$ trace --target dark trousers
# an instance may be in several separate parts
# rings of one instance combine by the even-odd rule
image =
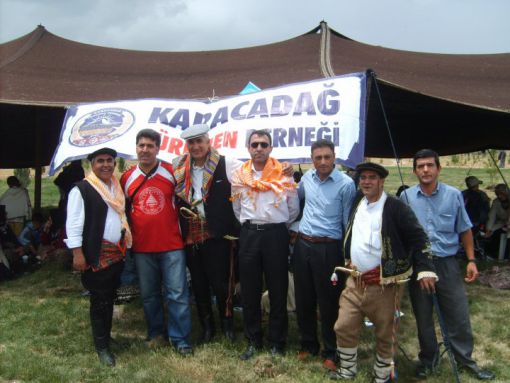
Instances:
[[[444,258],[434,257],[434,265],[439,278],[435,288],[438,301],[448,332],[449,340],[456,359],[461,365],[476,366],[471,356],[473,349],[473,339],[469,315],[469,308],[463,280],[463,274],[454,255]],[[413,278],[409,286],[411,302],[417,325],[420,348],[419,359],[426,366],[431,366],[438,347],[434,323],[434,310],[431,296],[421,290],[419,283]]]
[[[81,279],[83,285],[90,293],[90,317],[93,337],[96,350],[108,349],[109,345],[110,335],[112,326],[113,304],[116,290],[120,282],[120,278],[123,268],[123,262],[118,262],[105,269],[95,272],[89,269],[82,273]]]
[[[341,275],[338,285],[333,286],[330,279],[335,267],[344,265],[344,259],[342,255],[341,241],[325,243],[313,243],[299,238],[295,245],[292,260],[294,271],[294,280],[297,318],[301,339],[301,347],[303,351],[307,351],[313,354],[318,354],[320,347],[317,337],[317,304],[320,312],[322,341],[324,349],[323,356],[334,360],[336,352],[336,335],[334,331],[334,325],[338,316],[340,294],[344,286],[344,279]]]
[[[269,292],[270,307],[268,339],[271,345],[281,348],[285,347],[288,329],[288,317],[286,304],[288,284],[288,269],[289,235],[285,223],[274,226],[267,230],[259,230],[242,227],[240,236],[239,265],[245,335],[249,341],[258,347],[262,346],[261,312],[261,303],[263,275]]]
[[[211,299],[211,289],[216,298],[220,320],[224,320],[227,316],[227,308],[229,313],[228,317],[232,317],[232,302],[229,298],[230,258],[231,241],[222,238],[218,239],[212,238],[199,245],[186,246],[187,264],[190,271],[192,288],[195,298],[198,312],[201,322],[206,321],[213,322]]]

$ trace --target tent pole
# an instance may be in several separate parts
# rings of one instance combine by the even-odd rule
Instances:
[[[498,172],[507,188],[508,190],[509,186],[507,182],[496,161],[490,150],[486,151],[488,152],[494,165],[498,171]]]
[[[35,172],[34,193],[34,208],[36,212],[40,212],[41,210],[41,203],[42,175],[42,167],[38,164],[35,168]]]
[[[42,178],[41,155],[41,128],[39,122],[38,110],[36,108],[35,119],[36,136],[35,149],[35,171],[34,194],[34,207],[35,211],[40,212],[41,208],[41,200]]]

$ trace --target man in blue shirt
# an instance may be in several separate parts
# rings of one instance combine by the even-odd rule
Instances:
[[[345,264],[342,254],[341,241],[355,194],[355,187],[352,179],[335,168],[335,159],[334,144],[327,140],[319,140],[311,146],[311,156],[315,169],[311,169],[303,176],[299,186],[298,193],[301,200],[305,200],[303,215],[299,227],[298,239],[294,247],[293,261],[297,319],[301,338],[301,350],[298,355],[299,359],[304,360],[310,355],[318,355],[320,347],[317,337],[317,303],[320,311],[323,346],[324,368],[335,370],[336,337],[333,327],[338,315],[338,303],[343,283],[333,286],[330,281],[330,276],[336,266]]]
[[[468,260],[465,281],[472,282],[477,279],[478,273],[475,261],[471,223],[465,209],[462,195],[459,190],[438,181],[441,168],[438,154],[430,149],[423,149],[416,153],[413,160],[413,170],[418,179],[419,184],[404,191],[399,198],[408,203],[413,210],[428,236],[431,243],[434,264],[438,278],[435,289],[440,308],[444,317],[452,350],[459,365],[471,372],[480,380],[489,380],[494,378],[494,373],[480,369],[472,358],[473,342],[468,303],[460,269],[456,257],[459,247],[459,237],[464,247]],[[420,361],[416,374],[423,379],[433,372],[438,363],[439,356],[438,345],[434,326],[432,297],[420,288],[419,283],[414,277],[410,284],[410,296],[417,324],[420,349],[419,357]]]

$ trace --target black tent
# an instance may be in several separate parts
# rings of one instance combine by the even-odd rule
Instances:
[[[216,51],[184,52],[156,52],[115,49],[83,44],[56,36],[40,25],[30,34],[0,45],[0,168],[10,168],[47,165],[57,145],[66,107],[77,103],[126,99],[152,98],[205,99],[213,96],[222,97],[237,94],[250,80],[264,89],[281,85],[372,69],[376,74],[399,157],[409,157],[420,147],[433,147],[442,155],[488,149],[510,149],[510,54],[458,55],[409,52],[368,45],[354,41],[329,28],[324,21],[314,30],[286,41],[256,47]],[[365,154],[371,157],[393,157],[378,97],[372,86],[369,95]]]

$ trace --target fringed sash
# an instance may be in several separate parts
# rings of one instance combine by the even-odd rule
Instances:
[[[185,201],[191,206],[195,205],[193,200],[191,172],[192,160],[189,153],[182,156],[177,163],[174,169],[174,175],[177,183],[176,185],[175,192],[178,197]],[[204,165],[204,169],[202,185],[202,200],[206,201],[212,181],[214,173],[220,159],[220,155],[217,150],[211,147]]]

